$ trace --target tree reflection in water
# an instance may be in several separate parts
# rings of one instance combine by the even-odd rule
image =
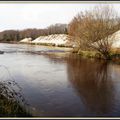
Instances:
[[[1,79],[0,84],[0,116],[3,117],[14,117],[14,116],[18,117],[18,116],[20,117],[31,116],[26,109],[25,106],[27,106],[27,103],[24,98],[21,92],[23,92],[20,90],[22,90],[21,88],[15,81],[12,77],[8,69],[4,66],[0,66],[1,70],[0,68],[1,73],[0,78]]]
[[[66,56],[59,57],[55,55],[47,55],[49,54],[43,56],[54,62],[59,64],[60,63],[66,63],[67,69],[68,80],[72,83],[72,85],[75,90],[77,94],[80,98],[82,100],[82,104],[85,106],[86,110],[85,116],[116,116],[117,112],[116,114],[114,110],[114,106],[115,90],[113,85],[114,85],[112,80],[110,71],[109,67],[109,63],[106,61],[90,59],[84,59],[72,54],[72,55],[66,57]],[[62,62],[61,60],[62,58]],[[82,109],[81,107],[80,109]]]
[[[67,68],[69,80],[70,80],[74,88],[75,88],[83,103],[85,105],[89,112],[89,114],[91,117],[93,112],[93,116],[111,116],[112,111],[112,107],[114,95],[114,89],[112,81],[110,75],[108,67],[109,67],[107,62],[105,61],[99,61],[83,59],[76,58],[72,59],[70,57],[67,61]]]

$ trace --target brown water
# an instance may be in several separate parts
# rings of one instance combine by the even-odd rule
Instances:
[[[0,43],[0,49],[6,52],[0,56],[0,80],[3,81],[10,80],[14,80],[21,88],[21,92],[25,99],[29,105],[28,108],[30,112],[33,116],[56,117],[71,117],[101,116],[120,116],[120,65],[115,64],[97,60],[80,58],[79,56],[73,55],[66,55],[64,56],[52,54],[46,54],[46,52],[52,49],[48,47],[14,44],[4,44]],[[35,54],[32,52],[39,51],[44,51],[45,49],[45,53],[39,54]],[[63,51],[61,49],[61,54]]]

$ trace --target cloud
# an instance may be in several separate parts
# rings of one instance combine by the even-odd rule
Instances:
[[[49,25],[57,23],[69,23],[72,19],[78,12],[83,11],[86,9],[89,9],[96,5],[97,4],[88,3],[90,4],[82,3],[57,3],[59,4],[51,3],[18,3],[14,4],[16,3],[7,4],[9,3],[4,4],[0,3],[0,12],[1,10],[0,19],[0,30],[11,29],[16,29],[33,28],[43,28],[48,26]],[[114,4],[115,8],[119,9],[120,8],[120,4]]]

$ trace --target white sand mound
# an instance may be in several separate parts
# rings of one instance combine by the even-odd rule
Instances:
[[[63,45],[67,44],[68,40],[68,35],[64,34],[53,34],[51,35],[45,36],[41,36],[32,41],[32,43],[39,44],[40,43],[53,44],[57,46],[59,45]]]
[[[99,40],[99,41],[93,43],[92,45],[97,46],[95,47],[100,47],[98,45],[102,44],[100,43],[105,43],[111,45],[111,48],[116,48],[114,49],[119,48],[120,48],[120,30],[118,31],[114,33],[113,33],[111,37],[109,37],[108,41]]]
[[[30,43],[32,40],[32,38],[25,38],[19,42],[23,43]]]
[[[120,31],[118,31],[114,33],[113,36],[114,38],[112,42],[112,48],[120,48]]]

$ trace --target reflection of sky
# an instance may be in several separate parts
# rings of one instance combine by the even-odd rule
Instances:
[[[58,3],[54,4],[54,2],[50,4],[51,3],[32,3],[30,4],[26,3],[26,5],[23,1],[23,3],[17,3],[19,4],[11,3],[12,4],[4,3],[0,3],[0,11],[2,11],[0,15],[0,30],[12,29],[16,29],[33,28],[43,28],[49,26],[50,24],[61,23],[66,23],[70,22],[73,17],[74,16],[79,12],[84,10],[86,9],[90,9],[96,4],[91,2],[87,3],[74,3]],[[117,11],[119,11],[120,7],[120,6],[119,2],[118,4],[113,4]]]

